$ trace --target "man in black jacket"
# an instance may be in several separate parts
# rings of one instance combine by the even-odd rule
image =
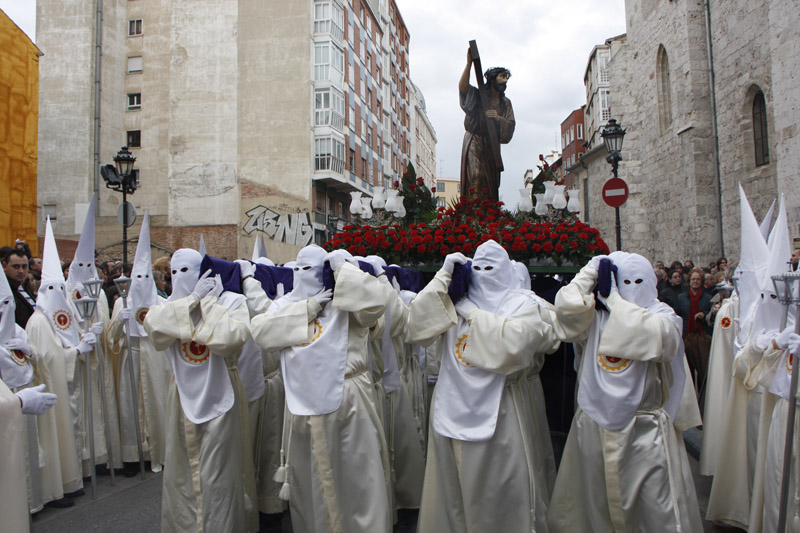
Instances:
[[[15,298],[16,311],[15,312],[15,321],[20,327],[25,328],[28,320],[34,311],[35,302],[35,298],[31,293],[29,285],[28,272],[29,265],[28,258],[25,253],[18,249],[10,249],[2,259],[2,265]]]

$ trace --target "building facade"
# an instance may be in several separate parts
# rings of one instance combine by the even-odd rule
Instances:
[[[411,152],[411,161],[415,168],[417,177],[422,177],[426,186],[430,188],[434,186],[436,178],[436,146],[437,140],[435,131],[427,115],[427,110],[424,97],[421,90],[417,86],[413,85],[414,90],[412,94],[413,120],[414,131],[412,135]]]
[[[450,177],[437,177],[435,184],[436,190],[435,194],[437,205],[437,207],[448,207],[459,202],[461,197],[461,182],[459,177],[454,178]]]
[[[791,234],[796,239],[800,233],[800,192],[796,170],[800,160],[800,142],[796,126],[800,113],[796,107],[800,92],[790,73],[798,69],[797,41],[800,27],[787,21],[800,18],[800,4],[783,0],[701,2],[688,0],[657,4],[646,0],[626,0],[627,32],[607,64],[609,84],[609,113],[626,128],[619,176],[627,181],[630,196],[621,210],[623,248],[656,260],[693,259],[698,265],[724,255],[737,260],[740,249],[738,186],[741,182],[759,220],[780,191],[785,196]],[[614,210],[603,203],[600,190],[611,173],[596,125],[590,129],[590,87],[587,82],[586,132],[590,144],[579,168],[572,169],[584,190],[585,220],[609,236],[614,233]]]
[[[37,211],[36,204],[37,176],[36,167],[38,147],[37,131],[38,105],[38,73],[40,52],[30,39],[4,12],[0,10],[0,70],[3,74],[0,78],[0,188],[8,193],[0,197],[0,245],[13,245],[16,239],[28,242],[32,252],[38,255],[40,249],[37,234]]]
[[[575,177],[569,169],[578,164],[582,155],[586,150],[585,142],[586,144],[584,129],[584,113],[585,105],[580,108],[572,111],[568,117],[561,123],[562,169],[562,178],[568,188],[572,188],[575,183]]]
[[[110,163],[120,146],[126,145],[137,159],[140,185],[131,202],[150,211],[152,240],[165,248],[196,247],[202,233],[210,254],[228,258],[248,256],[258,231],[265,234],[271,256],[280,262],[293,258],[300,246],[324,240],[349,219],[349,191],[371,194],[375,186],[390,184],[409,160],[412,116],[408,56],[409,33],[393,0],[350,0],[205,2],[142,0],[105,0],[101,19],[90,4],[79,10],[68,0],[39,0],[37,40],[44,54],[41,67],[40,178],[39,202],[43,212],[57,214],[56,234],[63,239],[76,239],[74,220],[95,190],[99,195],[97,248],[119,257],[120,228],[115,216],[122,198],[105,189],[96,167]]]

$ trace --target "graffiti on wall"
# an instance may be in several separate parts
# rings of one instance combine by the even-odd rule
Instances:
[[[309,244],[312,240],[314,232],[308,213],[294,213],[281,215],[264,206],[259,205],[247,211],[248,221],[244,224],[243,229],[248,235],[255,231],[262,231],[270,238],[276,241],[302,246]]]

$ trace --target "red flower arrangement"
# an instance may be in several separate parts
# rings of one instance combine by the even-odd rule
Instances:
[[[344,248],[354,255],[380,255],[389,263],[406,264],[440,264],[448,253],[459,252],[470,256],[481,243],[493,239],[507,250],[512,259],[526,263],[530,261],[550,258],[558,265],[565,263],[581,265],[597,254],[609,254],[609,248],[600,236],[598,230],[579,221],[564,221],[557,224],[549,222],[537,222],[528,214],[513,215],[504,209],[502,202],[462,198],[460,202],[451,208],[439,207],[436,222],[405,225],[397,224],[375,226],[346,226],[323,246],[328,250]]]

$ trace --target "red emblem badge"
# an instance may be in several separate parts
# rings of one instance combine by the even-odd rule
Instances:
[[[144,307],[138,310],[136,314],[136,319],[139,324],[142,325],[145,318],[150,308]]]
[[[722,318],[720,322],[720,326],[725,329],[729,328],[730,327],[732,322],[730,318],[726,316]]]
[[[21,351],[15,350],[10,350],[11,358],[15,363],[21,366],[25,365],[27,362],[25,355]]]
[[[463,359],[463,354],[466,348],[468,336],[468,334],[462,334],[457,341],[455,349],[455,354],[459,362],[469,367],[471,364]]]
[[[598,364],[606,371],[614,373],[622,372],[630,366],[632,360],[598,354]]]
[[[59,310],[54,313],[53,318],[53,322],[57,328],[63,331],[68,329],[72,323],[72,317],[70,313],[64,310]]]
[[[207,346],[193,341],[189,343],[186,342],[182,343],[182,354],[187,361],[194,364],[200,364],[206,361],[211,356]]]

